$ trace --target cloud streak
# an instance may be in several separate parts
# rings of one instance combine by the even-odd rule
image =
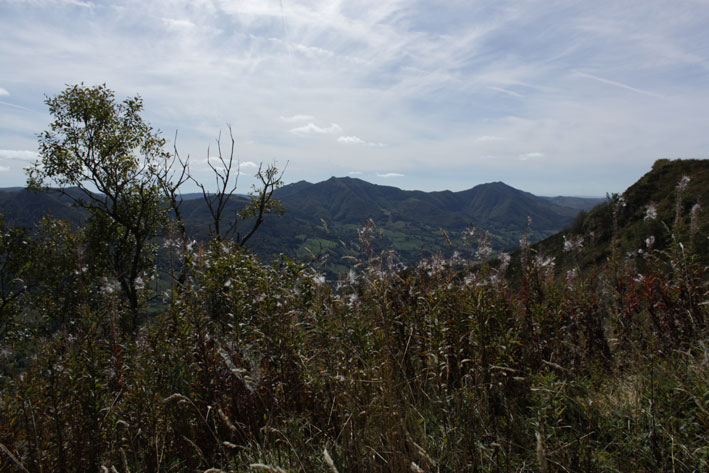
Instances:
[[[577,76],[590,79],[609,85],[634,92],[640,94],[649,96],[657,98],[663,98],[662,96],[652,92],[645,90],[639,89],[623,83],[607,79],[590,74],[581,72],[576,72]]]
[[[376,176],[380,178],[389,178],[404,177],[404,174],[392,172],[387,172],[389,173],[377,173]]]

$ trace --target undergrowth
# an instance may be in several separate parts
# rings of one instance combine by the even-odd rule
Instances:
[[[673,239],[659,252],[648,246],[640,256],[614,253],[607,263],[583,272],[578,268],[555,276],[553,260],[522,245],[519,285],[506,280],[507,255],[490,260],[484,237],[470,245],[469,256],[433,257],[406,269],[392,252],[374,253],[370,244],[374,233],[369,223],[361,233],[361,256],[345,279],[328,284],[313,266],[282,258],[265,266],[249,252],[227,242],[172,246],[185,249],[186,277],[163,294],[162,308],[137,330],[125,330],[119,322],[128,308],[109,280],[89,279],[78,256],[62,262],[66,275],[50,285],[22,291],[6,306],[34,322],[9,324],[2,341],[3,373],[0,406],[0,471],[44,472],[55,471],[165,472],[178,471],[400,472],[709,471],[709,350],[707,336],[707,269],[696,261],[689,245]],[[570,240],[567,251],[579,251],[582,243]],[[45,261],[51,249],[41,245]]]

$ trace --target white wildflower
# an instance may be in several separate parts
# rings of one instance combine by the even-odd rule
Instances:
[[[353,306],[358,302],[358,298],[357,294],[354,294],[354,293],[347,296],[348,300],[348,306],[352,307]]]
[[[554,266],[555,262],[555,258],[541,255],[537,255],[534,260],[535,264],[536,265],[543,268],[546,267],[550,266]]]
[[[109,281],[107,277],[103,277],[103,284],[101,290],[102,291],[104,295],[109,295],[115,292],[117,288],[117,284],[110,281]]]
[[[583,237],[581,236],[573,237],[575,236],[568,236],[564,235],[563,238],[564,243],[563,244],[563,252],[569,252],[578,250],[583,247]]]
[[[692,218],[696,218],[700,212],[701,210],[701,206],[698,202],[694,204],[690,212]]]
[[[565,278],[567,283],[567,287],[571,288],[573,281],[577,280],[578,272],[577,268],[573,268],[567,271],[566,270]]]
[[[647,246],[648,250],[651,250],[655,242],[655,237],[652,235],[645,239],[646,248]]]
[[[686,175],[682,177],[677,186],[679,192],[681,192],[685,191],[691,179],[687,176]]]
[[[499,255],[500,264],[499,267],[499,272],[504,273],[507,269],[509,265],[511,259],[510,255],[502,251]]]
[[[316,274],[317,275],[314,275],[312,281],[317,285],[321,285],[325,284],[326,280],[324,276],[320,274]]]
[[[486,260],[492,253],[492,248],[488,245],[484,243],[482,243],[478,248],[476,252],[476,256],[481,260]]]
[[[653,220],[658,217],[657,216],[657,210],[654,204],[649,204],[646,209],[646,214],[644,218],[645,221],[649,221]]]

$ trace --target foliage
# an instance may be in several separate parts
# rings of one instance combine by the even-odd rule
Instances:
[[[117,104],[113,92],[105,86],[86,87],[82,84],[69,87],[54,98],[47,98],[46,102],[54,119],[49,129],[40,135],[40,160],[29,169],[28,185],[33,188],[40,188],[48,184],[56,184],[79,206],[88,210],[90,216],[85,228],[86,242],[91,248],[92,260],[87,264],[100,268],[105,277],[116,280],[130,308],[130,314],[122,322],[125,329],[134,329],[137,325],[146,280],[152,278],[155,248],[151,241],[165,222],[167,207],[164,202],[161,183],[163,165],[168,156],[163,150],[164,140],[141,118],[142,104],[140,97],[129,98]],[[77,188],[78,192],[69,192],[69,188]]]

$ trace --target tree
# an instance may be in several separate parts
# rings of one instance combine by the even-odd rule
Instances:
[[[133,329],[138,321],[146,280],[153,275],[155,247],[151,242],[166,221],[168,208],[163,197],[166,184],[162,180],[168,175],[163,170],[171,155],[163,150],[165,140],[140,116],[143,106],[142,99],[138,96],[117,103],[113,92],[104,85],[86,87],[82,84],[69,87],[58,95],[45,101],[54,120],[48,129],[39,135],[40,159],[28,169],[28,187],[38,189],[51,185],[56,186],[76,204],[91,212],[87,227],[87,245],[92,255],[91,264],[100,266],[108,276],[117,282],[129,305],[131,317],[123,323],[125,329]]]
[[[238,160],[235,164],[235,141],[231,127],[229,127],[230,149],[228,155],[222,150],[221,135],[217,138],[217,157],[219,164],[215,166],[211,161],[209,147],[207,163],[212,171],[216,187],[216,192],[212,193],[208,191],[204,184],[189,176],[202,191],[204,200],[212,218],[211,232],[214,238],[220,241],[225,238],[232,239],[235,244],[240,247],[244,246],[255,233],[263,222],[266,214],[271,213],[283,213],[284,209],[278,200],[273,199],[273,192],[282,185],[282,178],[285,170],[279,171],[275,164],[268,165],[265,170],[261,164],[255,176],[259,182],[249,194],[249,200],[246,206],[237,212],[233,216],[227,223],[227,228],[223,227],[226,208],[237,188],[240,174],[240,166]],[[239,221],[250,220],[250,228],[243,234],[239,229]]]

